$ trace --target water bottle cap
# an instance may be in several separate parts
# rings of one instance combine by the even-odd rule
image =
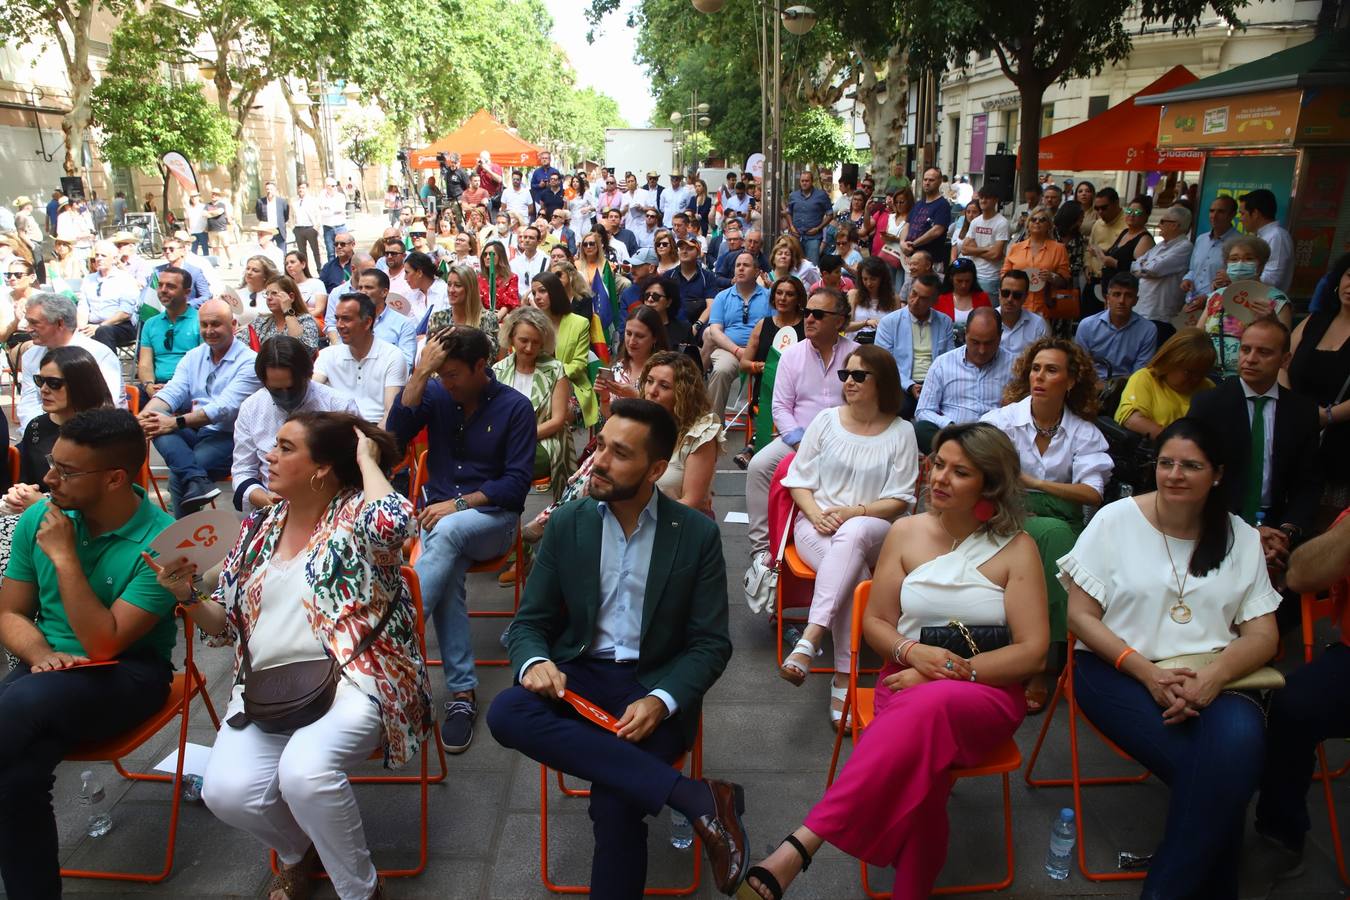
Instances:
[[[93,774],[92,770],[86,770],[81,773],[81,778],[85,781],[89,781],[93,779]]]
[[[1072,821],[1075,817],[1075,811],[1071,808],[1063,808],[1060,812],[1060,816],[1062,820]]]

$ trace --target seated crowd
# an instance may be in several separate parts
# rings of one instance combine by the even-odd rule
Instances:
[[[481,157],[470,178],[491,195],[435,222],[393,221],[369,254],[339,228],[319,277],[263,229],[237,289],[213,283],[182,233],[168,241],[162,267],[100,242],[79,290],[37,290],[31,271],[12,269],[21,436],[0,509],[0,642],[15,660],[1,685],[0,872],[11,897],[60,895],[52,771],[76,746],[121,734],[159,709],[170,687],[177,607],[216,646],[234,647],[236,678],[203,782],[207,807],[278,853],[270,897],[298,897],[321,867],[341,898],[383,897],[345,771],[375,753],[396,768],[436,736],[451,754],[470,747],[481,705],[467,602],[469,570],[525,553],[501,582],[529,573],[505,639],[515,684],[487,703],[486,723],[499,744],[591,784],[595,897],[636,897],[646,882],[646,817],[670,807],[694,824],[720,892],[776,900],[825,842],[896,874],[894,897],[928,897],[947,856],[949,769],[975,766],[1041,711],[1072,645],[1076,699],[1095,727],[1169,786],[1169,820],[1144,882],[1144,896],[1236,895],[1237,882],[1295,870],[1309,826],[1305,805],[1317,743],[1350,732],[1326,685],[1348,666],[1338,644],[1268,696],[1249,691],[1298,617],[1298,595],[1350,575],[1350,398],[1350,256],[1331,268],[1332,301],[1296,325],[1284,282],[1241,316],[1224,299],[1228,284],[1264,280],[1275,261],[1265,238],[1231,235],[1217,248],[1190,244],[1188,209],[1168,206],[1154,243],[1141,200],[1123,208],[1111,189],[1074,197],[1074,216],[1034,203],[1014,233],[983,191],[955,234],[939,171],[922,172],[921,197],[901,186],[879,205],[849,183],[839,206],[804,173],[783,212],[784,235],[764,254],[756,196],[736,180],[717,193],[610,176],[592,189],[545,164],[527,180]],[[816,574],[803,629],[778,674],[798,687],[829,652],[831,727],[846,729],[855,590],[872,582],[859,631],[881,659],[869,737],[781,846],[750,867],[742,786],[672,769],[700,732],[702,700],[731,657],[726,563],[714,512],[714,480],[732,414],[753,422],[742,453],[751,551],[746,600],[778,570],[787,542]],[[173,518],[146,494],[149,445],[165,460],[173,517],[212,504],[227,479],[244,523],[211,594],[189,561],[143,552]],[[302,724],[277,728],[248,702],[249,681],[272,668],[327,659],[340,669],[335,692]],[[445,707],[439,717],[400,566],[408,557],[443,665]],[[614,718],[612,736],[555,702],[570,688]],[[923,636],[958,619],[980,633],[963,653]],[[1244,855],[1243,817],[1258,791],[1256,827],[1268,852]],[[124,383],[117,348],[135,346],[135,380]],[[550,494],[546,510],[522,521],[531,489]],[[1259,191],[1240,199],[1259,223],[1270,207]],[[1128,468],[1122,447],[1155,461]],[[1208,666],[1174,660],[1212,652]]]

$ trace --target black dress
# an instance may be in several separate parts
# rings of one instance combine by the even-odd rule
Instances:
[[[1348,397],[1347,384],[1350,379],[1350,338],[1336,350],[1320,350],[1316,349],[1340,309],[1334,308],[1320,312],[1307,319],[1299,346],[1290,363],[1288,371],[1292,390],[1315,401],[1321,407],[1343,401]],[[1344,504],[1344,496],[1350,489],[1350,422],[1342,418],[1324,430],[1319,455],[1319,459],[1324,486],[1324,498]]]
[[[1124,229],[1117,237],[1111,248],[1105,252],[1105,256],[1112,258],[1118,263],[1114,269],[1103,265],[1103,273],[1100,280],[1103,299],[1108,293],[1107,286],[1111,279],[1118,273],[1129,273],[1134,260],[1139,242],[1148,233],[1146,229],[1127,242],[1125,239],[1129,229]],[[1092,299],[1093,312],[1099,312],[1094,295]],[[1084,310],[1083,315],[1091,314]]]

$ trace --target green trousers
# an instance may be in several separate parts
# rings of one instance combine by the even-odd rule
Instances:
[[[1029,516],[1024,525],[1024,529],[1036,544],[1042,559],[1047,595],[1051,642],[1067,641],[1067,592],[1059,581],[1057,560],[1070,551],[1084,527],[1082,505],[1033,491],[1027,494],[1026,503]]]

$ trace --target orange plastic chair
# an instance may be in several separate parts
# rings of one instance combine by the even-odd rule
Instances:
[[[515,585],[513,610],[469,610],[470,618],[513,618],[519,607],[524,571],[524,556],[520,525],[518,521],[511,550],[497,558],[473,564],[467,571],[471,573],[496,573],[506,566],[514,553]],[[427,464],[427,451],[423,450],[418,457],[412,487],[414,510],[419,509],[422,490],[429,476],[429,468]],[[406,550],[409,562],[415,564],[423,551],[420,535],[412,539]],[[509,665],[509,658],[475,659],[475,665],[482,667],[504,667]],[[438,667],[442,665],[441,659],[426,659],[427,666]]]
[[[180,608],[175,613],[183,617],[185,634],[185,658],[182,672],[174,675],[169,694],[160,710],[139,725],[116,737],[100,743],[83,746],[66,756],[66,761],[111,762],[118,774],[129,780],[172,783],[167,845],[162,869],[151,873],[62,869],[62,877],[149,883],[160,883],[172,873],[182,796],[183,769],[192,699],[200,697],[214,727],[219,730],[220,722],[207,690],[206,682],[194,662],[193,625]],[[131,772],[124,768],[121,761],[151,740],[176,717],[179,721],[177,744],[178,753],[174,774]]]
[[[541,879],[544,885],[550,892],[562,894],[588,894],[591,886],[555,883],[549,874],[548,825],[549,768],[541,763],[540,782],[540,830],[541,846],[540,853]],[[696,835],[691,850],[693,858],[692,882],[684,886],[660,888],[646,887],[643,892],[645,896],[689,896],[696,892],[701,880],[702,853],[701,842]],[[687,761],[690,767],[690,777],[695,779],[702,778],[703,744],[703,727],[701,719],[694,745],[689,753],[683,755],[672,764],[676,770],[683,771]],[[564,795],[570,797],[590,797],[589,789],[577,789],[566,787],[562,772],[556,772],[558,786]]]
[[[1071,633],[1068,637],[1067,664],[1060,678],[1045,714],[1045,719],[1030,757],[1025,777],[1028,784],[1034,787],[1052,787],[1069,786],[1073,788],[1074,808],[1078,831],[1077,854],[1080,871],[1090,881],[1103,882],[1141,880],[1146,877],[1146,872],[1105,872],[1088,869],[1087,861],[1085,820],[1083,815],[1082,788],[1088,786],[1131,784],[1141,783],[1152,775],[1146,770],[1134,776],[1108,776],[1085,778],[1081,775],[1078,729],[1080,719],[1088,725],[1115,754],[1126,760],[1133,758],[1103,734],[1077,706],[1073,691],[1074,652],[1075,639]],[[1063,696],[1068,706],[1071,763],[1071,778],[1033,778],[1034,768],[1058,703]]]
[[[1343,882],[1350,886],[1350,876],[1347,869],[1338,816],[1332,790],[1332,782],[1350,770],[1350,762],[1336,770],[1331,770],[1328,764],[1324,742],[1317,747],[1318,768],[1314,775],[1314,780],[1321,782],[1326,803],[1333,850],[1338,873]],[[1302,629],[1305,662],[1313,662],[1315,645],[1314,628],[1315,622],[1321,618],[1334,618],[1336,614],[1336,598],[1334,590],[1332,596],[1322,597],[1306,593],[1301,595]],[[1344,591],[1344,581],[1338,588]]]
[[[161,508],[167,511],[167,505],[161,492],[158,479],[154,475],[149,464],[151,443],[147,438],[147,447],[146,458],[136,478],[136,483],[148,491],[153,489],[157,501]],[[124,391],[128,410],[134,415],[138,415],[141,407],[139,389],[134,385],[124,385]],[[214,501],[210,504],[214,507]]]
[[[933,895],[947,895],[999,891],[1011,885],[1015,875],[1015,862],[1012,832],[1012,808],[1009,774],[1021,767],[1022,757],[1014,739],[1010,738],[978,767],[953,769],[949,772],[953,782],[961,778],[1000,775],[1002,780],[1004,840],[1006,864],[1006,876],[997,882],[969,885],[953,885],[934,888]],[[871,581],[864,581],[855,588],[851,638],[849,684],[843,711],[844,720],[850,723],[850,728],[855,745],[861,733],[874,717],[875,689],[858,687],[860,653],[862,642],[861,623],[870,595]],[[835,741],[827,779],[827,787],[834,782],[845,729],[836,729]],[[860,861],[862,888],[867,897],[879,900],[889,897],[889,892],[875,891],[870,887],[868,865]]]
[[[433,721],[429,728],[430,736],[424,736],[420,756],[420,773],[416,775],[368,775],[350,776],[349,781],[354,784],[418,784],[420,788],[419,808],[420,812],[419,845],[419,858],[416,866],[402,869],[377,869],[378,876],[389,878],[413,877],[421,874],[426,868],[428,857],[428,830],[429,818],[428,785],[442,783],[448,775],[447,761],[438,729]],[[418,643],[424,659],[426,655],[425,628],[422,611],[422,600],[419,580],[411,566],[401,566],[401,573],[409,589],[415,609],[415,625]],[[429,770],[430,747],[434,743],[441,770],[438,775],[430,775]],[[275,851],[269,851],[270,866],[275,874],[278,870],[278,860]],[[370,760],[382,760],[382,750],[378,748],[370,755]],[[328,878],[325,872],[315,874],[316,879]]]

